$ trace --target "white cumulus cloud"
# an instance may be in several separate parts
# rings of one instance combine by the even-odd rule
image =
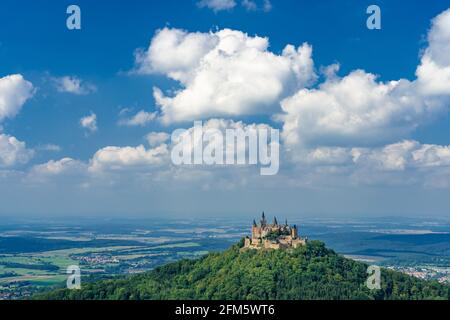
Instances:
[[[65,158],[58,160],[51,160],[46,163],[34,166],[32,169],[32,173],[36,175],[46,175],[50,176],[57,175],[70,174],[83,172],[86,168],[86,165],[80,161],[69,158]]]
[[[197,4],[200,8],[204,8],[205,7],[217,12],[225,10],[229,10],[235,7],[236,5],[236,1],[234,0],[200,0]]]
[[[423,144],[413,140],[402,140],[402,141],[378,147],[369,148],[349,147],[319,147],[311,149],[303,149],[301,154],[294,161],[295,168],[291,168],[295,174],[296,180],[299,184],[324,185],[336,184],[345,185],[419,185],[436,188],[448,187],[450,183],[450,146],[445,146],[430,144]]]
[[[27,163],[33,156],[34,152],[26,148],[26,144],[12,136],[5,134],[0,134],[0,167],[11,167],[13,166]]]
[[[152,132],[147,135],[146,134],[146,139],[149,144],[149,145],[153,147],[161,144],[167,142],[165,141],[169,140],[170,136],[168,133],[162,132]]]
[[[130,168],[147,168],[150,166],[156,166],[166,164],[171,160],[168,158],[169,154],[168,146],[165,143],[155,148],[147,149],[142,145],[135,147],[113,147],[115,146],[106,147],[97,151],[91,160],[89,170],[93,172],[97,172],[105,170],[120,170]]]
[[[254,114],[267,114],[277,106],[281,98],[288,94],[289,90],[306,86],[315,79],[311,45],[305,44],[297,48],[291,45],[287,45],[280,56],[268,51],[269,39],[256,36],[252,37],[242,32],[228,29],[207,33],[190,33],[182,30],[164,28],[156,33],[147,51],[137,54],[136,69],[139,73],[161,73],[179,82],[182,87],[174,96],[167,96],[158,88],[154,88],[154,97],[162,113],[162,120],[166,123],[195,120],[215,116],[236,116]]]
[[[54,78],[53,80],[56,86],[56,88],[59,92],[75,94],[76,95],[86,95],[94,92],[98,89],[93,84],[87,83],[77,77],[73,76],[62,76],[64,77]]]
[[[128,126],[144,126],[153,121],[157,118],[157,113],[153,112],[154,113],[144,111],[143,109],[136,114],[130,118],[126,118],[122,119],[119,120],[119,125]]]
[[[33,96],[35,90],[32,84],[24,79],[22,75],[16,74],[0,78],[0,122],[6,118],[12,118],[16,116],[20,111],[25,102]]]
[[[294,95],[282,101],[281,105],[285,114],[280,117],[284,123],[283,135],[288,145],[333,145],[337,146],[354,145],[370,145],[397,140],[412,132],[420,125],[442,110],[440,105],[434,105],[429,103],[414,90],[414,84],[407,80],[392,81],[384,83],[377,81],[376,76],[361,70],[357,70],[342,78],[333,78],[328,80],[317,89],[302,89]]]
[[[92,114],[81,118],[80,121],[80,123],[81,127],[86,129],[90,132],[92,133],[97,131],[98,130],[97,123],[97,117],[95,113],[90,113]]]
[[[445,167],[450,166],[450,146],[445,146],[430,144],[422,144],[413,140],[403,140],[403,141],[376,148],[353,148],[331,147],[321,147],[309,150],[305,155],[305,163],[316,166],[337,165],[351,165],[355,167],[363,167],[374,171],[378,170],[387,171],[404,171],[410,169],[419,169]]]
[[[419,88],[423,94],[430,95],[449,95],[450,91],[450,8],[433,19],[431,29],[428,34],[428,42],[429,44],[422,57],[421,63],[416,72],[418,78]]]

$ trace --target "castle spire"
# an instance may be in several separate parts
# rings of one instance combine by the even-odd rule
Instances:
[[[253,220],[253,226],[256,227],[257,225],[255,220]]]
[[[288,227],[288,220],[286,218],[285,222],[285,226]]]
[[[278,226],[278,222],[276,217],[274,217],[273,225],[276,226]]]
[[[266,225],[266,221],[267,223],[266,219],[264,211],[263,210],[261,222],[261,226],[262,226]]]

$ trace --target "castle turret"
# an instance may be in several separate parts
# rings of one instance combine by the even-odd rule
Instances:
[[[278,226],[278,222],[276,217],[274,217],[273,225],[276,226]]]
[[[294,240],[295,239],[298,237],[298,230],[296,225],[294,225],[291,229],[291,236]]]

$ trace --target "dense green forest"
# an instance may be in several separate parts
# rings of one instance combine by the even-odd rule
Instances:
[[[132,276],[122,279],[107,280],[93,283],[83,284],[82,290],[60,290],[34,297],[38,299],[201,299],[245,300],[250,299],[317,299],[449,299],[450,287],[442,285],[436,282],[424,281],[396,272],[382,269],[382,290],[370,290],[366,287],[367,273],[367,265],[345,258],[326,248],[322,242],[310,241],[308,245],[294,250],[283,250],[241,251],[242,243],[236,245],[222,253],[211,253],[198,260],[184,260],[160,267],[148,273]]]

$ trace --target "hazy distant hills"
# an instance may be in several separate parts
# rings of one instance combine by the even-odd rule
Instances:
[[[99,239],[84,241],[77,241],[58,239],[50,239],[35,237],[14,236],[2,237],[0,235],[0,254],[17,254],[33,252],[41,252],[53,250],[59,250],[73,248],[94,248],[110,246],[143,246],[141,242],[129,240],[119,240]]]
[[[196,260],[183,260],[160,267],[150,272],[120,279],[101,281],[82,285],[82,290],[59,290],[35,297],[39,299],[75,299],[79,300],[130,299],[222,299],[226,300],[283,299],[450,299],[450,287],[431,281],[425,281],[411,277],[401,273],[383,269],[381,276],[381,290],[369,290],[366,285],[367,275],[367,264],[347,259],[326,248],[322,242],[310,241],[307,246],[289,251],[241,251],[242,242],[221,253],[212,253]]]

